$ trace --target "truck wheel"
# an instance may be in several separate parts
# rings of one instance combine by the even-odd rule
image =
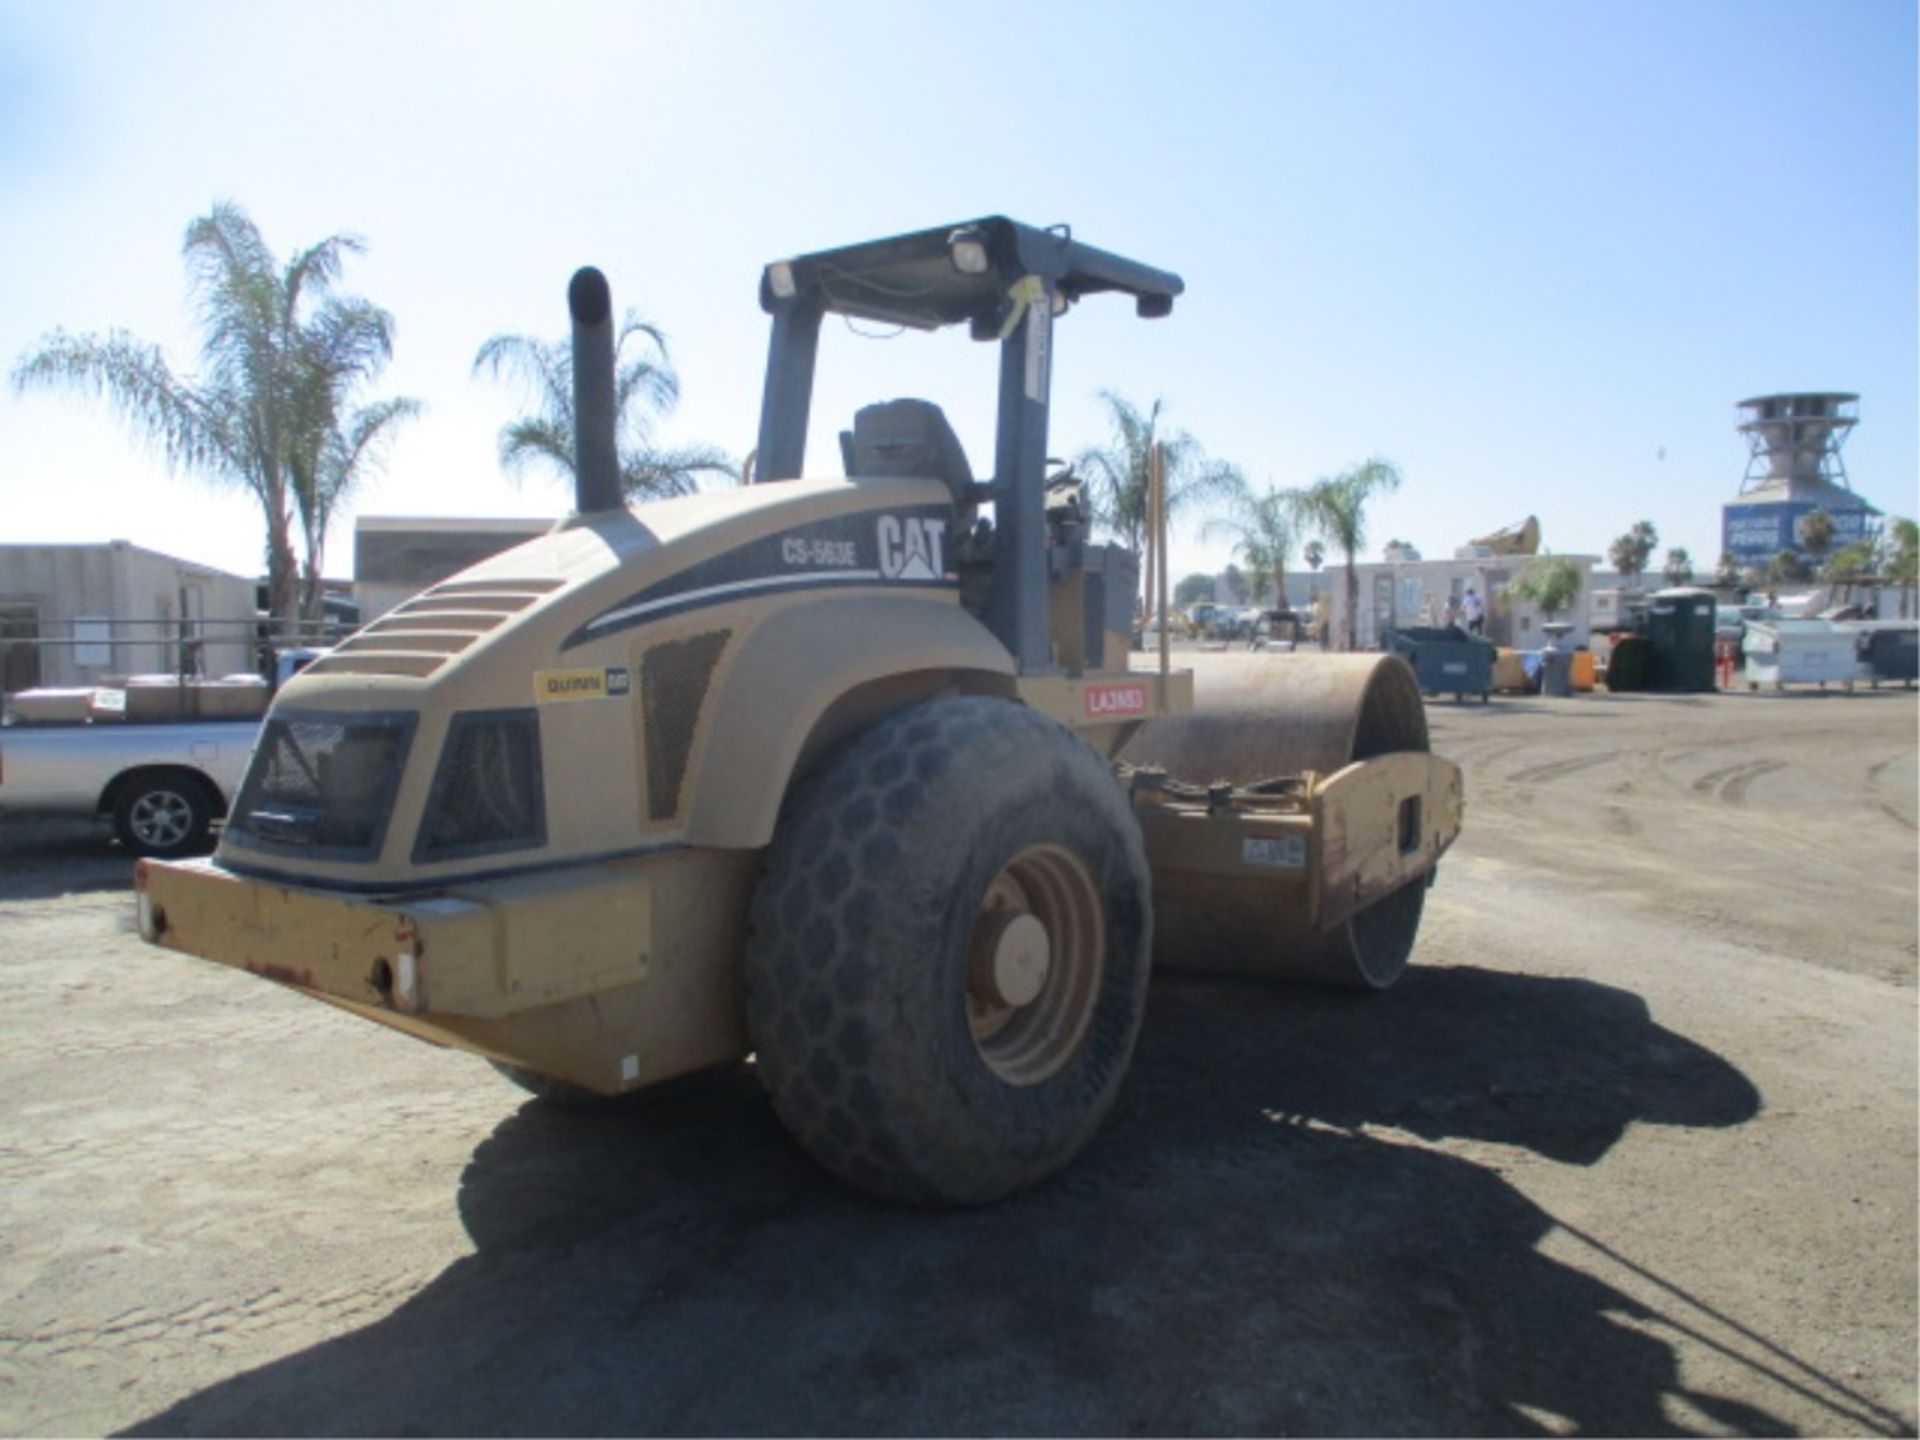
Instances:
[[[1016,703],[963,697],[911,707],[855,739],[790,796],[752,905],[743,974],[747,1023],[760,1075],[784,1124],[818,1161],[849,1184],[883,1198],[927,1204],[984,1204],[1038,1181],[1066,1164],[1090,1138],[1113,1102],[1137,1037],[1150,967],[1150,878],[1136,819],[1107,765],[1067,729]]]
[[[113,826],[124,849],[138,857],[171,858],[204,853],[211,849],[210,829],[215,805],[207,785],[196,776],[178,772],[157,771],[133,776],[121,786],[113,808]]]

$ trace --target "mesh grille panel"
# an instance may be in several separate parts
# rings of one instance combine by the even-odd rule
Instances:
[[[379,847],[412,732],[414,717],[407,713],[350,717],[288,717],[271,720],[265,728],[229,825],[244,841],[330,852],[342,858],[369,858]]]
[[[641,667],[649,817],[654,820],[670,820],[678,810],[680,792],[697,725],[714,668],[732,633],[727,629],[658,644],[645,652]]]
[[[435,777],[415,851],[415,860],[441,859],[537,846],[545,842],[537,715],[531,710],[465,713],[454,717]]]

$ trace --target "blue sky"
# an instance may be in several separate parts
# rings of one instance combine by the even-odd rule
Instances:
[[[0,358],[9,366],[49,330],[133,330],[191,369],[195,343],[178,251],[185,225],[221,197],[241,203],[280,253],[343,229],[367,238],[345,281],[395,313],[399,348],[382,387],[428,405],[359,505],[363,514],[548,514],[566,506],[561,486],[503,479],[494,446],[516,397],[469,375],[474,350],[495,331],[563,334],[566,276],[589,260],[670,337],[685,397],[666,434],[744,453],[753,442],[766,338],[754,287],[767,259],[990,213],[1071,226],[1080,238],[1183,274],[1189,291],[1169,321],[1141,324],[1124,305],[1089,301],[1063,323],[1054,386],[1054,453],[1103,439],[1098,389],[1168,404],[1171,420],[1260,482],[1297,485],[1376,453],[1399,463],[1407,484],[1373,514],[1370,547],[1405,537],[1431,556],[1535,512],[1554,551],[1595,554],[1641,517],[1709,565],[1746,461],[1734,403],[1776,389],[1858,390],[1861,420],[1845,452],[1855,489],[1893,514],[1920,510],[1915,6],[1888,1],[1362,0],[1357,3],[778,3],[169,5],[0,0]],[[97,403],[0,392],[0,541],[87,541],[116,537],[242,572],[258,568],[261,524],[246,500],[167,473]],[[979,469],[990,457],[991,353],[956,336],[881,341],[830,334],[817,398],[828,418],[895,394],[924,394],[947,407]],[[1175,573],[1223,561],[1225,545],[1179,537]],[[351,568],[344,524],[329,569]]]

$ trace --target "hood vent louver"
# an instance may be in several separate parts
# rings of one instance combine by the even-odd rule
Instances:
[[[427,589],[367,625],[308,666],[305,673],[320,674],[396,675],[425,678],[484,636],[565,583],[559,579],[455,580]]]

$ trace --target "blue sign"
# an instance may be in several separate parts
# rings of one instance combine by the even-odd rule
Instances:
[[[1798,522],[1816,510],[1825,509],[1833,523],[1832,551],[1866,538],[1868,519],[1876,512],[1863,504],[1858,508],[1833,508],[1810,502],[1777,501],[1751,504],[1729,504],[1723,507],[1723,553],[1731,556],[1742,566],[1763,566],[1784,549],[1803,550],[1798,537]]]

